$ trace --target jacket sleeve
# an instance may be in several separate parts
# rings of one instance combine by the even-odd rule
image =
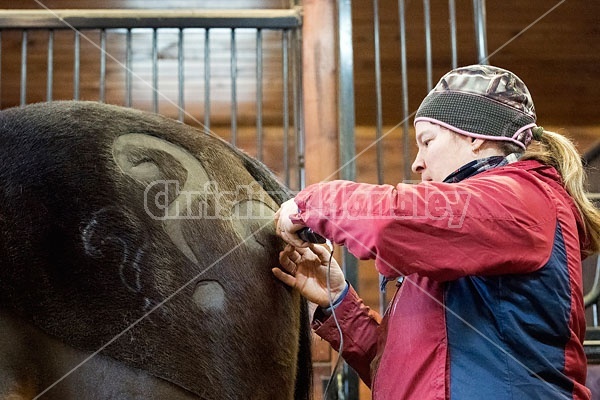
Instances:
[[[366,385],[371,387],[371,375],[370,366],[377,353],[377,346],[380,318],[379,314],[367,307],[358,296],[352,286],[339,306],[335,308],[335,316],[342,332],[343,344],[340,340],[340,334],[333,315],[322,321],[315,319],[312,326],[316,334],[330,343],[334,350],[339,351],[341,343],[342,356],[347,363],[355,370]]]
[[[299,212],[295,219],[335,242],[347,246],[350,252],[362,259],[375,258],[378,271],[389,278],[416,273],[441,281],[457,279],[463,276],[520,273],[531,272],[544,265],[551,253],[557,221],[555,205],[544,186],[524,171],[515,169],[492,175],[483,173],[459,183],[452,184],[425,182],[416,185],[400,184],[396,186],[363,184],[346,181],[334,181],[311,185],[296,195]]]

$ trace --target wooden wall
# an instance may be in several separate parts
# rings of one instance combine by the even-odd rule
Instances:
[[[504,0],[487,2],[488,51],[491,63],[513,70],[527,83],[534,97],[540,124],[566,128],[579,135],[574,127],[592,127],[600,125],[600,119],[596,104],[600,90],[600,1],[567,1],[561,2]],[[353,18],[356,106],[356,125],[372,127],[375,123],[375,86],[373,38],[373,3],[368,1],[353,1]],[[402,98],[397,0],[379,0],[383,111],[383,125],[393,126],[402,120]],[[405,0],[407,21],[407,41],[409,97],[409,111],[414,111],[427,91],[423,5],[418,0]],[[131,0],[123,1],[109,0],[102,3],[103,8],[288,8],[293,0],[233,0],[229,1],[205,0]],[[434,82],[451,67],[448,2],[444,0],[431,0],[431,32]],[[477,63],[471,0],[456,0],[458,65]],[[13,104],[18,84],[12,72],[21,66],[11,53],[18,53],[19,48],[13,48],[10,32],[3,32],[2,74],[14,77],[10,81],[2,80],[2,107]],[[45,75],[44,36],[31,34],[30,73],[42,80]],[[244,82],[244,76],[253,73],[251,58],[243,55],[253,51],[253,39],[249,35],[241,52],[239,68],[241,72],[240,93],[253,90],[252,85]],[[49,0],[42,2],[50,9],[73,8],[99,8],[98,1]],[[265,52],[267,70],[277,67],[280,49],[267,40]],[[0,8],[41,8],[34,0],[18,1],[0,0]],[[82,70],[95,73],[95,55],[91,45],[82,42],[82,48],[91,59],[85,61]],[[228,70],[228,39],[225,35],[217,46],[222,52],[213,55],[222,60],[223,70]],[[173,39],[162,39],[160,60],[174,58]],[[55,71],[70,70],[72,56],[66,49],[63,56],[57,55],[61,67]],[[241,102],[240,118],[252,121],[253,106]],[[266,86],[268,98],[280,99],[279,86]],[[54,89],[70,93],[71,79],[60,79],[61,84]],[[67,46],[71,38],[66,32],[63,37],[57,37],[57,46]],[[277,100],[264,109],[275,110],[270,114],[276,124]],[[97,88],[91,87],[82,97],[93,98],[97,95]],[[117,76],[120,69],[109,62],[110,74]],[[120,88],[112,86],[109,94],[117,98],[120,94]],[[136,46],[148,46],[148,40],[141,37]],[[228,87],[215,76],[215,87]],[[113,46],[112,50],[118,57],[123,50]],[[543,17],[556,3],[561,5]],[[171,73],[165,65],[162,74]],[[32,93],[32,100],[43,96]],[[200,83],[191,81],[192,88]]]

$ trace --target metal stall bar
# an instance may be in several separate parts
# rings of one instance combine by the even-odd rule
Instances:
[[[302,69],[300,66],[302,62],[302,47],[300,39],[300,31],[294,30],[292,34],[294,44],[292,54],[292,80],[293,84],[292,88],[293,92],[294,108],[294,130],[296,139],[295,154],[295,159],[297,163],[297,177],[296,188],[299,189],[305,187],[304,150],[304,133],[303,118],[303,100],[301,88],[302,76]]]
[[[194,9],[166,10],[108,10],[90,9],[88,10],[54,10],[51,14],[44,10],[3,10],[0,16],[0,27],[10,29],[97,29],[170,28],[252,28],[275,29],[292,29],[301,27],[301,18],[300,11],[296,9],[282,9],[270,10],[266,9],[248,10],[198,10]]]
[[[80,92],[79,88],[80,78],[80,35],[78,31],[76,31],[74,37],[74,62],[73,85],[73,100],[79,100],[79,96]]]
[[[47,74],[46,97],[46,101],[52,101],[53,77],[53,64],[54,42],[54,30],[50,30],[48,38],[47,63]]]
[[[231,88],[231,142],[233,146],[236,146],[237,140],[237,57],[236,36],[236,32],[233,27],[231,30],[231,50],[230,66]]]
[[[179,28],[178,33],[178,93],[178,120],[182,123],[184,120],[184,111],[185,107],[184,86],[184,39],[183,28]]]
[[[99,97],[99,101],[103,103],[105,102],[106,90],[106,30],[101,28],[100,35],[100,68]]]
[[[351,0],[338,0],[338,13],[339,35],[338,39],[339,47],[339,53],[338,57],[339,67],[339,110],[340,148],[340,174],[342,179],[351,180],[356,179],[355,151],[355,134],[355,115],[353,69],[352,22]]]
[[[457,48],[457,39],[456,16],[456,11],[455,0],[449,0],[449,14],[450,34],[451,44],[452,64],[452,69],[456,69],[458,65]]]
[[[356,180],[355,147],[355,115],[353,69],[352,25],[351,0],[338,0],[339,48],[339,84],[338,105],[340,151],[340,179],[351,180]],[[346,275],[350,283],[358,288],[357,270],[357,260],[346,251],[344,255],[344,263],[346,267]]]
[[[204,80],[205,84],[204,93],[204,128],[208,131],[210,131],[210,114],[211,110],[210,105],[210,94],[211,96],[210,77],[211,73],[210,68],[210,30],[205,28],[204,45]]]
[[[408,83],[407,70],[407,57],[406,34],[406,25],[405,0],[398,0],[399,6],[399,19],[400,41],[401,68],[402,80],[402,110],[403,142],[403,181],[409,181],[411,177],[411,167],[408,160],[410,152],[409,141],[409,120],[410,116],[409,111]]]
[[[152,88],[152,107],[154,113],[158,113],[158,44],[157,29],[153,27],[152,34]]]
[[[375,76],[376,102],[376,143],[377,165],[377,180],[380,185],[384,182],[383,153],[382,132],[383,128],[382,105],[381,69],[380,50],[380,43],[379,10],[379,4],[378,0],[373,0],[373,16],[374,14],[373,27],[374,54]]]
[[[1,85],[2,71],[1,64],[2,66],[2,30],[0,30],[0,108],[2,105],[2,98],[1,94],[2,92],[1,88],[2,89]]]
[[[263,122],[262,118],[263,88],[263,57],[262,30],[257,28],[256,35],[256,119],[257,141],[257,157],[259,161],[262,161],[263,155],[263,128],[262,124]]]
[[[486,11],[485,0],[473,0],[473,6],[475,22],[475,33],[476,39],[477,53],[478,59],[480,64],[487,64],[488,60],[486,26]]]
[[[356,180],[355,117],[353,59],[352,30],[352,13],[351,0],[338,0],[338,34],[339,52],[338,56],[339,72],[338,114],[340,163],[340,178],[346,180]],[[358,375],[344,362],[342,371],[343,385],[338,386],[338,398],[352,400],[358,399],[359,395],[358,391],[359,383]],[[358,275],[358,260],[344,247],[342,251],[342,265],[347,279],[354,288],[359,288]]]
[[[288,31],[284,30],[282,33],[282,56],[283,64],[282,62],[283,85],[283,96],[282,100],[283,104],[283,164],[285,167],[285,184],[289,187],[290,178],[289,167],[289,95],[288,56]]]
[[[425,29],[426,60],[427,87],[427,90],[429,91],[433,88],[432,69],[432,53],[431,30],[431,19],[430,0],[423,0],[424,23]]]
[[[382,135],[383,127],[382,104],[381,64],[380,55],[380,38],[379,34],[380,30],[379,17],[379,4],[378,0],[373,0],[373,10],[374,20],[373,24],[374,38],[374,53],[375,75],[376,97],[376,147],[377,169],[377,180],[378,184],[384,184],[384,159]],[[385,310],[387,295],[385,285],[380,285],[379,296],[379,311],[382,316]],[[384,283],[384,276],[379,273],[379,281]]]
[[[125,100],[125,104],[128,108],[132,106],[132,31],[129,27],[126,34],[126,69]]]
[[[22,33],[21,60],[21,76],[20,99],[20,105],[23,106],[26,104],[26,97],[27,75],[27,49],[28,31],[24,29]]]

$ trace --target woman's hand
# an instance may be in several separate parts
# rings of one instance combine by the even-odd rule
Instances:
[[[331,265],[329,268],[330,253],[326,247],[321,245],[310,244],[309,247],[295,248],[288,244],[280,254],[279,260],[282,268],[273,268],[273,272],[276,277],[287,285],[295,288],[308,300],[322,307],[329,307],[330,303],[330,296],[327,289],[327,276],[329,273],[332,302],[345,290],[346,282],[342,270],[335,259],[331,257]]]
[[[294,224],[289,217],[298,213],[298,208],[293,198],[282,204],[279,210],[275,213],[274,217],[276,228],[276,233],[286,242],[298,248],[303,247],[308,247],[309,243],[305,242],[295,233],[304,226],[300,224]]]

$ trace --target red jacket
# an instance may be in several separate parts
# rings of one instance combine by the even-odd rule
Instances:
[[[313,185],[300,192],[295,199],[300,211],[296,219],[337,243],[347,246],[350,252],[362,259],[375,258],[377,270],[391,280],[403,276],[404,280],[380,324],[352,289],[335,311],[344,335],[343,357],[371,388],[374,399],[396,400],[407,399],[590,399],[590,391],[585,387],[586,361],[583,346],[585,326],[581,274],[581,251],[585,242],[581,221],[575,205],[562,186],[556,170],[535,161],[522,161],[493,169],[453,184],[425,182],[417,185],[374,185],[337,181]],[[337,348],[340,338],[332,318],[314,324],[315,331]]]

